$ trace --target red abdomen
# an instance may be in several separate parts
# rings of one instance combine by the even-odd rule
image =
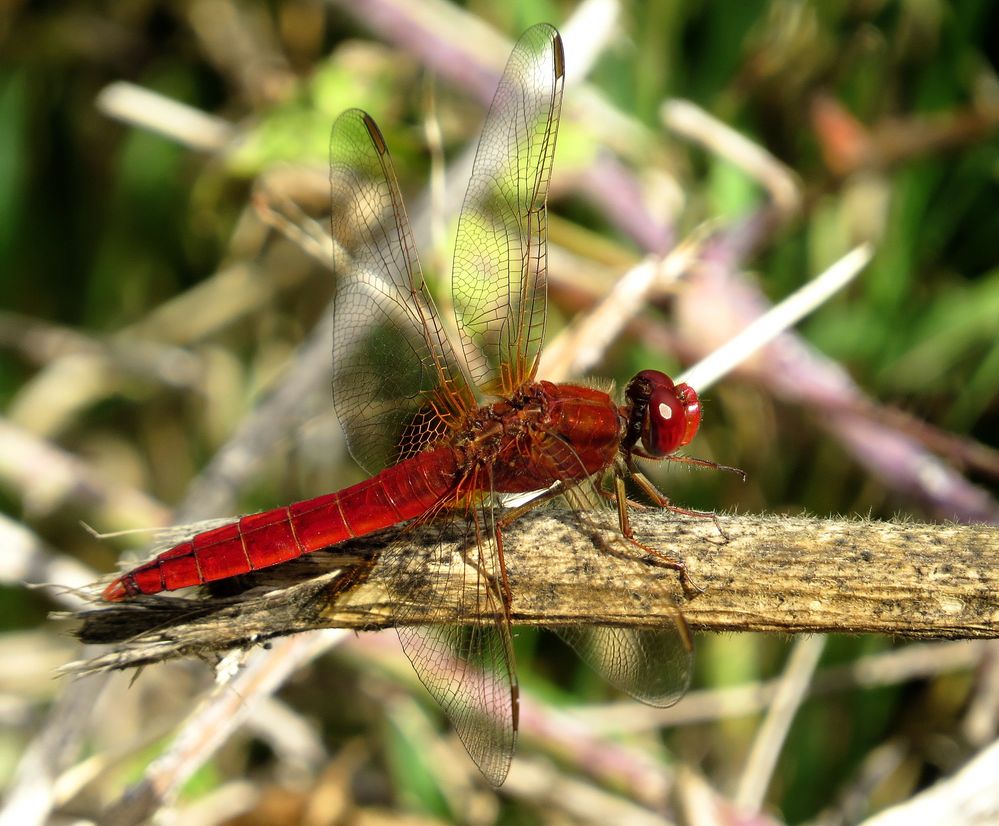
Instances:
[[[105,600],[118,601],[135,594],[153,594],[218,580],[277,564],[355,537],[362,536],[421,515],[453,493],[456,481],[456,461],[454,451],[446,447],[427,452],[388,468],[372,478],[343,490],[266,512],[244,516],[237,521],[197,535],[116,579],[102,592]]]

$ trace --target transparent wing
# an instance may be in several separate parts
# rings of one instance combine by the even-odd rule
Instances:
[[[465,359],[474,382],[486,393],[508,395],[534,376],[545,324],[547,251],[546,200],[558,126],[564,75],[564,59],[561,38],[553,27],[543,24],[530,28],[517,43],[507,63],[484,126],[459,221],[452,273],[453,301]]]
[[[640,629],[616,627],[562,627],[553,629],[574,649],[581,658],[610,684],[640,701],[654,707],[665,707],[673,705],[683,697],[689,685],[692,649],[684,645],[676,627],[639,630]],[[678,621],[682,621],[682,616],[678,614]]]
[[[638,617],[661,612],[664,605],[670,608],[672,618],[659,627],[559,626],[551,629],[572,646],[583,660],[612,685],[642,702],[659,707],[670,706],[683,697],[689,685],[693,650],[690,631],[679,607],[683,592],[677,573],[668,567],[656,564],[642,548],[622,535],[617,512],[592,477],[566,491],[564,499],[597,543],[598,551],[606,553],[615,584],[634,583],[632,597]],[[575,456],[570,446],[563,443],[553,447],[551,460],[563,463],[572,461]],[[582,559],[576,569],[587,570]]]
[[[438,530],[429,567],[423,568],[424,555],[413,554],[410,547],[401,546],[379,562],[392,572],[385,581],[407,584],[396,596],[401,609],[397,630],[404,649],[421,681],[441,706],[467,750],[488,781],[498,787],[505,780],[517,740],[518,692],[509,622],[503,596],[502,578],[490,507],[474,506],[466,513],[460,511],[433,521]],[[427,626],[410,624],[410,620],[440,611],[443,617],[455,610],[458,621]]]
[[[371,116],[355,108],[340,115],[333,125],[330,142],[331,225],[334,242],[339,245],[334,304],[333,381],[334,405],[353,457],[369,474],[410,456],[448,432],[449,422],[475,406],[424,281],[392,163],[384,139]]]

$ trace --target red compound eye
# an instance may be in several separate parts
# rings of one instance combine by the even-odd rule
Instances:
[[[661,457],[672,453],[687,444],[694,438],[701,420],[701,409],[697,393],[687,384],[675,385],[669,377],[659,371],[647,370],[638,374],[629,386],[629,396],[634,404],[640,403],[645,404],[641,426],[641,439],[643,448],[652,456]]]

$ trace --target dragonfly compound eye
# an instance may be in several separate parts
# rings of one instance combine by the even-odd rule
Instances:
[[[696,392],[687,384],[675,385],[669,377],[659,371],[647,370],[636,376],[635,383],[643,384],[641,395],[647,398],[642,424],[641,439],[644,449],[652,456],[661,457],[670,454],[689,443],[693,439],[700,424],[701,414],[700,403]]]

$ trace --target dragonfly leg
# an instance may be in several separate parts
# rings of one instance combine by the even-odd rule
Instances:
[[[508,662],[512,665],[514,658],[511,636],[509,632],[512,619],[512,593],[509,582],[505,561],[502,536],[502,521],[491,520],[491,514],[483,510],[479,516],[473,517],[479,554],[474,566],[486,584],[487,588],[495,594],[497,589],[507,632],[501,635]],[[486,569],[483,552],[484,544],[482,535],[484,530],[491,530],[495,544],[498,572],[492,573]],[[514,675],[511,680],[510,688],[511,692],[512,727],[515,734],[519,727],[519,686]],[[492,521],[491,529],[482,525]]]
[[[718,519],[717,514],[711,511],[702,511],[694,509],[683,508],[675,505],[664,495],[654,485],[644,474],[634,468],[629,469],[631,477],[656,504],[675,513],[698,518],[711,518],[720,534],[727,542],[729,538]],[[730,468],[740,473],[737,469]]]
[[[629,473],[634,482],[638,485],[655,504],[672,512],[694,517],[716,519],[716,514],[710,511],[703,511],[676,506],[663,494],[656,487],[642,472],[634,468],[630,468]]]
[[[495,522],[492,530],[495,543],[498,566],[498,584],[502,600],[504,613],[509,624],[511,619],[512,605],[512,594],[507,574],[503,545],[501,522]]]
[[[461,552],[465,562],[473,568],[486,584],[486,588],[493,598],[499,600],[508,628],[511,619],[512,595],[506,568],[502,532],[507,525],[523,513],[540,504],[535,499],[497,519],[494,510],[482,503],[476,503],[473,498],[465,495],[465,488],[459,487],[453,498],[441,503],[441,510],[456,510],[463,509],[475,532],[475,547],[479,553],[474,556],[466,545]],[[489,562],[494,558],[486,551],[491,539],[495,552],[495,567]],[[474,491],[478,487],[474,477],[466,487]]]
[[[597,488],[599,494],[617,507],[618,495],[616,491],[609,491],[602,488]],[[650,508],[647,504],[626,496],[625,500],[629,509],[644,510]]]
[[[471,565],[486,584],[487,591],[497,598],[502,606],[502,612],[508,625],[511,619],[512,601],[512,594],[507,573],[503,548],[502,533],[503,520],[493,520],[487,511],[472,508],[470,520],[475,530],[475,546],[479,553],[473,557],[467,548],[461,552],[467,564]],[[491,571],[487,561],[490,555],[484,550],[488,545],[487,534],[491,534],[496,552],[495,559],[497,571]]]
[[[510,621],[512,601],[509,579],[506,574],[506,563],[503,557],[503,533],[488,508],[471,507],[467,512],[469,521],[475,529],[475,549],[470,548],[466,542],[460,553],[467,565],[473,569],[483,584],[477,592],[477,603],[485,595],[486,611],[481,604],[475,606],[478,615],[493,617],[504,653],[503,660],[494,662],[500,674],[506,672],[510,682],[510,734],[515,741],[520,723],[520,689],[514,664],[513,641],[510,632]],[[490,533],[495,544],[495,559],[487,551]],[[472,651],[489,652],[488,640],[483,648],[478,643],[472,646]],[[498,727],[502,726],[502,714],[492,721]],[[498,570],[492,571],[490,562],[494,559]],[[473,639],[479,639],[473,630]],[[448,694],[450,702],[454,698]]]
[[[617,502],[620,527],[623,536],[632,544],[654,558],[662,565],[673,570],[677,571],[684,591],[688,596],[695,596],[704,593],[704,589],[694,583],[688,572],[685,561],[681,557],[669,555],[638,540],[634,536],[628,515],[628,502],[625,490],[624,478],[620,475],[615,475],[615,497]],[[646,477],[641,476],[655,494],[649,494],[658,505],[665,499]],[[632,470],[631,476],[645,491],[645,486],[636,478],[642,474]],[[673,509],[693,515],[714,516],[713,514]]]
[[[665,456],[652,456],[637,446],[632,449],[632,454],[643,459],[649,459],[655,462],[675,462],[679,465],[691,465],[695,467],[702,467],[725,471],[727,473],[733,473],[741,478],[744,483],[746,479],[746,471],[730,465],[721,465],[708,459],[699,459],[695,456],[680,456],[675,453]]]

